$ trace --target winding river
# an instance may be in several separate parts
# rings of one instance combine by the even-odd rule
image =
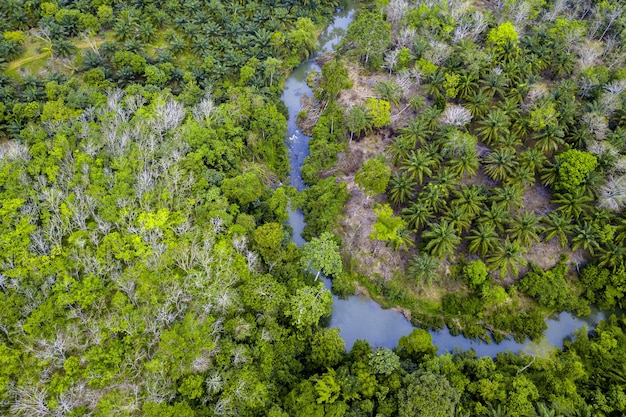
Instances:
[[[415,327],[398,311],[384,309],[369,297],[361,295],[343,299],[333,296],[333,310],[328,327],[339,328],[348,350],[357,339],[367,340],[372,346],[394,348],[401,337],[410,333]],[[289,149],[291,183],[299,192],[305,188],[300,171],[303,162],[309,151],[309,137],[301,133],[297,125],[297,116],[302,107],[302,97],[312,95],[312,91],[306,84],[307,75],[312,71],[322,71],[319,66],[312,58],[294,70],[286,82],[282,98],[289,111],[287,145]],[[537,345],[531,342],[519,343],[509,339],[499,344],[471,340],[462,336],[452,336],[447,328],[437,332],[431,331],[433,342],[440,354],[457,349],[465,350],[474,349],[479,356],[495,356],[500,352],[510,351],[515,353],[532,350]],[[595,311],[585,318],[577,318],[570,313],[564,312],[547,321],[547,329],[543,336],[549,345],[560,348],[566,338],[570,338],[575,330],[585,325],[593,329],[606,315],[603,311]],[[337,11],[333,21],[321,35],[318,42],[320,53],[330,52],[340,41],[353,18],[354,8],[349,2],[348,6]],[[293,227],[293,241],[299,246],[304,243],[301,233],[305,225],[303,212],[290,210],[289,224]],[[329,279],[324,278],[325,286],[330,289],[331,283]]]

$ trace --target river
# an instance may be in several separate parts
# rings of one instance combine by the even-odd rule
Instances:
[[[329,321],[329,327],[339,329],[348,351],[357,339],[367,340],[372,346],[394,348],[401,337],[409,334],[415,327],[398,311],[384,309],[369,297],[360,295],[342,299],[333,295],[333,311]],[[289,111],[287,143],[289,150],[291,184],[300,192],[306,187],[302,179],[300,168],[309,151],[309,137],[303,134],[297,126],[298,113],[302,108],[302,98],[314,94],[305,81],[311,71],[322,71],[314,60],[315,54],[312,59],[302,64],[294,70],[286,82],[282,98]],[[465,350],[474,349],[479,356],[496,356],[499,352],[510,351],[516,353],[523,351],[529,352],[536,348],[536,344],[531,342],[519,343],[512,340],[507,340],[499,344],[476,341],[460,336],[452,336],[447,328],[439,332],[431,331],[434,345],[438,347],[439,354],[460,349]],[[546,321],[548,327],[544,335],[546,343],[555,347],[562,347],[564,340],[572,336],[573,332],[585,325],[592,329],[607,315],[600,311],[593,311],[591,315],[583,318],[578,318],[567,312],[561,313],[555,317]],[[339,43],[354,15],[354,7],[348,2],[348,6],[336,12],[334,19],[319,38],[318,54],[331,51]],[[303,212],[291,210],[289,217],[289,223],[293,229],[293,241],[299,246],[305,242],[301,235],[305,224]],[[331,281],[324,277],[324,285],[330,290]]]

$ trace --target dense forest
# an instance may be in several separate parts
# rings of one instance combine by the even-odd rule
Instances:
[[[23,416],[570,416],[619,416],[626,413],[626,321],[613,315],[590,332],[583,328],[561,351],[539,345],[534,353],[479,358],[472,351],[437,355],[429,333],[422,328],[401,339],[396,349],[379,348],[359,340],[348,353],[338,330],[323,325],[332,310],[332,296],[318,279],[319,271],[332,278],[335,292],[349,295],[357,281],[386,302],[411,310],[416,324],[441,327],[444,323],[475,336],[540,336],[546,313],[565,310],[584,312],[591,303],[610,310],[622,307],[626,283],[623,206],[626,202],[623,152],[626,88],[622,46],[626,21],[619,2],[517,1],[490,2],[381,0],[361,3],[340,48],[310,80],[316,94],[301,121],[312,130],[311,151],[302,172],[310,187],[300,194],[288,185],[287,111],[280,97],[288,73],[314,52],[318,36],[341,3],[322,0],[199,1],[183,0],[4,0],[0,8],[0,415]],[[344,219],[357,202],[372,222],[361,247]],[[306,214],[305,245],[296,247],[287,221],[289,205],[299,205]],[[524,256],[542,240],[561,248],[551,265],[535,264]],[[530,207],[528,193],[543,187],[548,198]],[[362,273],[374,261],[371,277]]]

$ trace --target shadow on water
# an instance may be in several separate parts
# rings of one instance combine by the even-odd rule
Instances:
[[[414,327],[401,313],[393,310],[385,310],[371,298],[361,295],[343,299],[333,296],[333,311],[331,317],[325,323],[330,327],[339,329],[348,351],[357,339],[367,340],[372,346],[394,348],[401,337],[410,334]],[[287,144],[289,149],[291,184],[300,192],[306,187],[302,179],[300,169],[309,151],[309,137],[303,134],[297,126],[297,117],[302,108],[302,98],[314,94],[305,81],[309,72],[322,70],[313,58],[294,70],[286,82],[282,98],[289,111]],[[510,351],[515,353],[536,349],[536,344],[529,342],[519,343],[512,340],[507,340],[499,344],[476,341],[460,336],[454,336],[446,328],[437,332],[431,331],[434,345],[438,347],[438,353],[452,352],[456,349],[466,350],[474,349],[479,356],[495,356],[501,352]],[[593,311],[591,315],[583,318],[574,317],[571,313],[564,312],[546,321],[548,328],[544,334],[545,342],[554,347],[562,347],[564,340],[572,336],[574,331],[586,325],[590,328],[594,327],[607,315],[603,312]],[[321,53],[330,51],[339,43],[354,15],[353,5],[346,8],[338,11],[334,20],[320,37],[319,44]],[[299,247],[306,241],[300,236],[305,225],[303,213],[298,210],[291,210],[289,214],[289,223],[293,230],[293,240]],[[331,281],[324,277],[324,285],[330,290]]]

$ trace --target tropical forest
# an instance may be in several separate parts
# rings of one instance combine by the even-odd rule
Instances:
[[[626,7],[615,0],[0,0],[0,415],[23,417],[135,416],[164,417],[264,416],[279,417],[617,417],[626,415]]]

